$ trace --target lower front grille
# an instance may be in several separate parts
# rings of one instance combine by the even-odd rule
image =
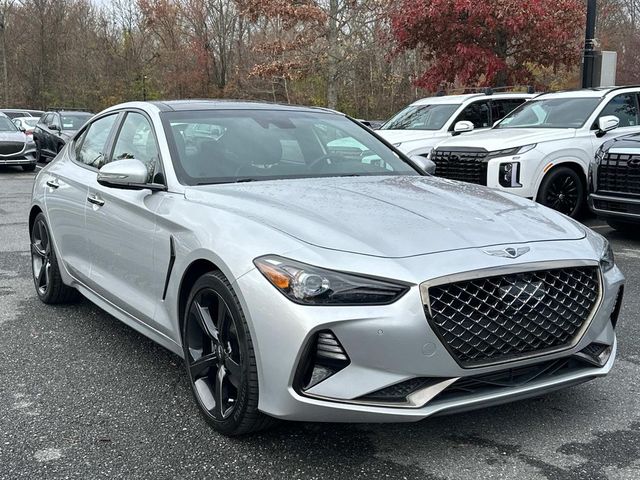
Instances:
[[[426,311],[430,326],[457,362],[464,368],[494,364],[569,347],[579,340],[599,302],[600,296],[600,279],[598,266],[587,266],[542,270],[488,277],[432,286],[428,288]]]
[[[601,161],[598,167],[598,175],[597,182],[599,191],[619,192],[623,193],[640,194],[640,155],[623,154],[607,153]]]
[[[22,151],[24,147],[24,142],[0,142],[0,155],[10,155],[18,153]]]
[[[595,209],[604,211],[633,214],[640,215],[640,204],[623,202],[611,200],[607,200],[593,199],[593,205]]]
[[[439,177],[471,183],[483,185],[487,185],[487,165],[486,158],[489,153],[485,150],[445,150],[435,149],[431,156],[431,160],[435,163],[436,167],[435,175]]]

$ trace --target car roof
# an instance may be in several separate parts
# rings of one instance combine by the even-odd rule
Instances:
[[[156,101],[147,102],[145,103],[154,105],[161,111],[180,111],[203,110],[229,109],[268,110],[289,110],[313,112],[340,113],[323,107],[312,107],[257,101],[230,100],[224,99],[192,99],[190,100],[178,100]],[[131,104],[124,104],[118,105],[118,107],[133,106],[140,102],[131,102]]]
[[[479,93],[455,95],[451,95],[427,97],[416,101],[411,104],[412,105],[441,104],[461,104],[470,99],[497,99],[520,98],[532,98],[536,96],[535,94],[529,94],[525,93],[514,92],[512,93],[497,93],[489,94]]]
[[[536,96],[536,98],[544,97],[545,98],[602,98],[611,93],[620,91],[622,94],[626,91],[634,91],[632,90],[640,91],[640,86],[634,86],[599,87],[584,89],[579,89],[542,93]]]
[[[38,120],[38,117],[30,116],[20,116],[22,117],[16,117],[12,119],[14,120]]]

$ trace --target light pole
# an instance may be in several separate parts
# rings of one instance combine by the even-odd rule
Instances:
[[[142,78],[142,87],[143,101],[146,101],[147,94],[146,87],[146,83],[147,75],[143,75]]]
[[[587,13],[585,37],[585,45],[583,54],[582,77],[582,88],[589,88],[593,87],[593,77],[595,56],[594,55],[595,30],[596,26],[596,17],[597,9],[596,0],[587,0]]]

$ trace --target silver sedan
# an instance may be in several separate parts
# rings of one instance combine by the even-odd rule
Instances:
[[[207,101],[126,103],[107,109],[91,119],[36,178],[29,220],[34,281],[38,297],[47,304],[69,302],[82,295],[125,323],[184,358],[187,373],[196,402],[206,420],[219,431],[232,436],[265,428],[277,419],[316,421],[377,422],[416,421],[433,414],[456,412],[534,396],[606,375],[613,366],[616,348],[615,328],[625,282],[606,239],[574,221],[531,201],[484,187],[432,177],[423,170],[431,167],[423,158],[407,159],[368,129],[343,115],[328,110],[266,104]]]

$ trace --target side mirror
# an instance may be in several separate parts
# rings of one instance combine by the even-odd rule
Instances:
[[[110,162],[105,165],[98,171],[97,180],[99,184],[109,187],[127,189],[138,189],[149,188],[146,186],[148,174],[147,167],[140,161],[136,159],[124,159]]]
[[[598,119],[598,127],[599,133],[603,134],[616,128],[619,126],[620,121],[618,117],[611,115],[606,115],[608,116],[603,116]]]
[[[472,131],[474,129],[474,125],[472,122],[468,121],[458,121],[454,126],[454,135],[458,135],[464,133]]]
[[[430,175],[435,175],[436,169],[436,164],[432,161],[421,155],[415,155],[410,157],[410,160],[421,170],[426,173]]]
[[[46,126],[51,130],[61,131],[59,130],[61,130],[59,126],[53,123]]]

